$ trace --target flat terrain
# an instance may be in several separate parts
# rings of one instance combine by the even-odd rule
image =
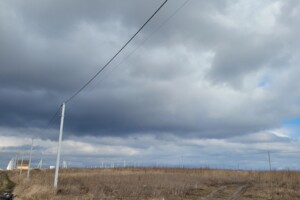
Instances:
[[[54,171],[48,170],[32,170],[29,181],[25,176],[24,172],[20,177],[18,172],[9,172],[9,177],[16,185],[14,189],[15,199],[30,200],[34,199],[38,200],[42,199],[67,200],[83,199],[90,200],[96,199],[111,200],[262,200],[266,199],[285,200],[293,200],[300,199],[300,172],[288,171],[261,172],[255,171],[211,170],[213,169],[166,169],[144,168],[119,168],[115,169],[67,169],[61,171],[58,190],[54,191],[53,187]]]

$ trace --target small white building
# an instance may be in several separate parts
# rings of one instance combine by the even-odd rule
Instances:
[[[13,170],[15,165],[15,160],[12,158],[9,162],[7,167],[6,170]]]
[[[29,166],[29,160],[19,160],[18,159],[16,168],[20,170],[28,170]]]

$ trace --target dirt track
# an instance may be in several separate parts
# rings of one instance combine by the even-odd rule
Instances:
[[[197,200],[241,200],[243,195],[246,191],[249,186],[250,185],[225,185],[227,186],[222,186],[218,187],[204,197],[201,197]]]
[[[197,200],[239,200],[241,199],[243,195],[250,186],[251,185],[244,184],[246,185],[239,185],[236,184],[232,185],[225,185],[218,187],[212,189],[211,187],[210,190],[212,191],[205,195],[203,190],[203,193],[199,192],[198,195],[202,197],[197,198],[199,199]],[[195,194],[196,196],[196,193]]]

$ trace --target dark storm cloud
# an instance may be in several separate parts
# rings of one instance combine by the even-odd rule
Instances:
[[[29,2],[14,1],[12,2],[2,2],[3,16],[1,20],[1,86],[8,86],[42,88],[52,89],[66,91],[66,89],[72,89],[77,88],[90,76],[98,69],[100,64],[106,61],[128,37],[132,32],[128,25],[134,24],[133,30],[142,23],[137,21],[143,21],[160,2],[152,3],[149,5],[143,5],[151,3],[128,2],[124,3],[116,2],[106,2],[94,1],[87,4],[82,1],[49,1],[39,2],[35,1]],[[89,40],[89,36],[84,35],[88,28],[95,29],[103,34],[100,42]],[[111,41],[110,35],[118,30],[113,30],[121,26],[126,26],[125,30],[120,30],[123,35],[115,35],[119,41]],[[143,8],[143,12],[140,11],[136,8]],[[125,19],[124,23],[121,21]]]
[[[273,9],[271,2],[261,3],[258,8],[246,1],[191,1],[141,46],[138,46],[166,19],[185,1],[178,0],[169,2],[129,47],[97,80],[67,106],[66,121],[66,129],[70,134],[81,135],[129,135],[133,133],[174,133],[182,136],[189,135],[219,138],[251,133],[280,126],[282,119],[299,114],[295,100],[300,97],[300,91],[288,99],[281,96],[290,88],[296,87],[291,80],[281,86],[282,77],[278,76],[279,70],[286,69],[297,70],[292,63],[296,63],[299,45],[295,42],[297,29],[294,25],[299,17],[298,1],[279,1],[278,11],[267,15],[265,10]],[[0,67],[0,123],[1,127],[36,128],[44,128],[59,105],[89,79],[131,36],[162,2],[158,1],[115,1],[62,1],[9,1],[0,3]],[[236,16],[243,16],[244,8],[249,8],[249,27]],[[263,88],[259,86],[266,76],[277,87]],[[270,29],[264,28],[260,20],[273,18],[265,23],[273,24]],[[130,58],[126,56],[137,47],[140,47]],[[42,138],[48,137],[43,133]],[[114,67],[121,62],[121,66]]]
[[[157,1],[151,2],[147,1],[143,2],[130,0],[125,2],[116,0],[110,1],[99,1],[93,0],[88,3],[76,0],[74,1],[48,1],[38,2],[34,0],[29,2],[15,1],[7,6],[18,12],[18,14],[26,20],[26,24],[30,29],[34,29],[37,33],[49,38],[56,37],[60,38],[62,37],[66,37],[69,33],[75,29],[78,24],[84,22],[91,23],[97,26],[101,26],[107,23],[117,23],[131,25],[135,27],[144,22],[144,18],[150,14],[162,1]]]

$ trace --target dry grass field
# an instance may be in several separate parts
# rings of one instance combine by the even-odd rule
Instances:
[[[18,172],[10,172],[9,177],[16,185],[14,189],[15,199],[30,200],[44,200],[48,199],[59,200],[91,200],[95,199],[112,200],[263,200],[267,199],[284,200],[295,200],[300,199],[300,172],[288,171],[261,172],[257,171],[241,171],[202,169],[164,169],[142,168],[125,168],[120,169],[67,169],[61,171],[58,190],[54,192],[53,183],[54,171],[46,170],[33,170],[29,181],[24,173],[20,177]]]

